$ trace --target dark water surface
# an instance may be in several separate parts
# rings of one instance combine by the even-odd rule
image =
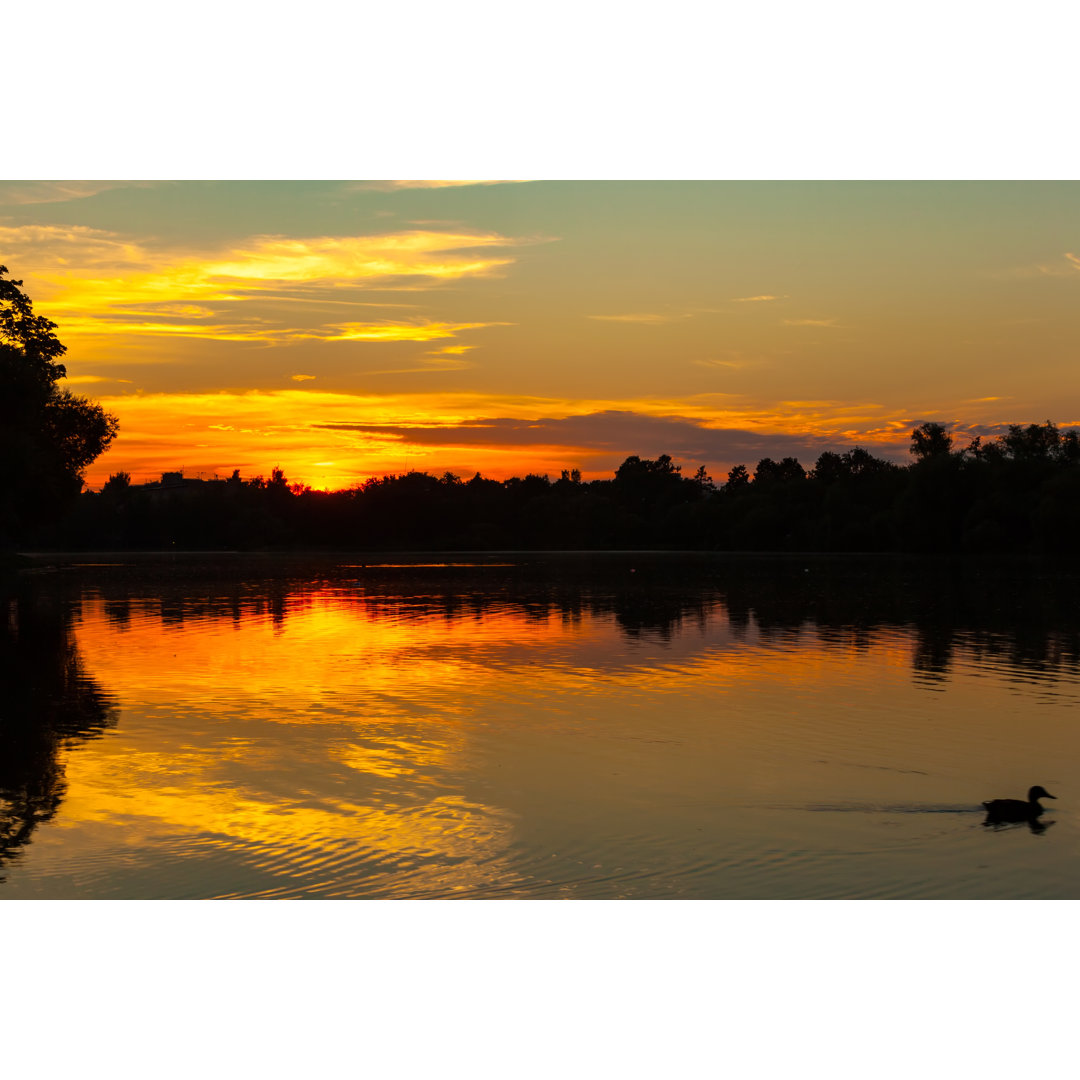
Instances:
[[[1080,898],[1080,580],[1073,569],[1030,563],[955,564],[912,560],[653,555],[506,556],[84,556],[45,560],[7,600],[0,626],[0,898],[382,897],[687,898]],[[981,800],[1021,796],[1035,783],[1054,793],[1041,829],[984,827]]]

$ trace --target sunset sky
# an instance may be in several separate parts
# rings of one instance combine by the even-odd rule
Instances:
[[[719,480],[733,464],[791,454],[809,468],[821,451],[859,446],[904,461],[910,428],[932,418],[987,436],[1008,422],[1080,423],[1080,184],[1067,182],[206,182],[15,182],[0,182],[0,257],[43,314],[57,322],[72,389],[101,401],[121,422],[116,443],[86,474],[91,487],[122,469],[141,482],[168,470],[250,476],[281,466],[290,480],[332,489],[407,469],[496,477],[579,468],[588,477],[607,476],[626,456],[670,454],[691,473],[701,463]]]

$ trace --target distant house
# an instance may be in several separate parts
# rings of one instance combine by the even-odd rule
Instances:
[[[224,485],[227,481],[216,475],[212,478],[198,477],[185,477],[182,471],[168,471],[162,473],[159,481],[150,481],[146,483],[137,485],[131,485],[132,490],[138,490],[153,494],[203,488],[210,486]]]

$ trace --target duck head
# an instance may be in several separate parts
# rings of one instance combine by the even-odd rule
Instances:
[[[1056,797],[1052,795],[1040,786],[1034,786],[1029,790],[1028,797],[1029,802],[1034,802],[1041,798],[1047,798],[1056,799]]]

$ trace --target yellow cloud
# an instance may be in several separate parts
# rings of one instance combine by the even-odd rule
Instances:
[[[303,381],[314,380],[317,376],[306,374],[295,374],[290,377],[292,381],[302,382]]]
[[[269,342],[282,340],[290,336],[297,336],[296,332],[278,331],[256,326],[246,327],[241,324],[198,324],[145,321],[127,317],[108,317],[75,316],[64,318],[60,333],[66,338],[88,335],[107,335],[111,338],[117,335],[193,337],[225,341],[258,341]]]
[[[442,355],[461,355],[475,348],[473,345],[456,345],[454,346],[446,346],[428,353],[427,355],[437,356]]]
[[[775,295],[758,295],[746,297],[732,298],[732,302],[745,303],[772,301],[779,299],[779,297]]]
[[[823,319],[801,318],[803,319],[783,319],[783,325],[792,326],[827,327],[836,327],[837,323],[835,318]]]
[[[65,380],[66,384],[75,385],[95,384],[104,383],[119,383],[130,384],[132,380],[120,378],[100,376],[87,374],[88,375],[68,375]]]
[[[514,261],[507,258],[467,256],[453,253],[468,249],[508,246],[516,242],[493,233],[442,232],[426,230],[414,230],[398,233],[373,236],[296,239],[281,237],[258,237],[249,247],[239,250],[227,261],[212,261],[203,265],[202,272],[207,279],[236,279],[254,283],[272,281],[292,282],[347,281],[414,276],[454,278],[485,273]]]
[[[260,236],[222,252],[156,252],[109,231],[77,226],[0,226],[0,246],[13,266],[26,267],[27,286],[40,312],[58,323],[63,338],[100,334],[191,337],[230,341],[278,342],[304,340],[430,340],[481,324],[410,323],[400,324],[318,322],[318,304],[370,304],[341,298],[342,289],[415,281],[437,283],[491,274],[513,263],[513,258],[500,250],[524,242],[487,231],[417,229],[375,235],[296,238]],[[258,315],[245,315],[258,302],[306,289],[306,295],[280,297],[310,303],[315,325],[282,324],[276,302],[268,318],[265,303],[257,307]]]
[[[456,336],[462,330],[482,328],[497,325],[509,325],[504,323],[448,323],[434,322],[421,324],[361,323],[352,323],[340,324],[332,329],[338,332],[319,335],[313,335],[327,341],[427,341]]]

